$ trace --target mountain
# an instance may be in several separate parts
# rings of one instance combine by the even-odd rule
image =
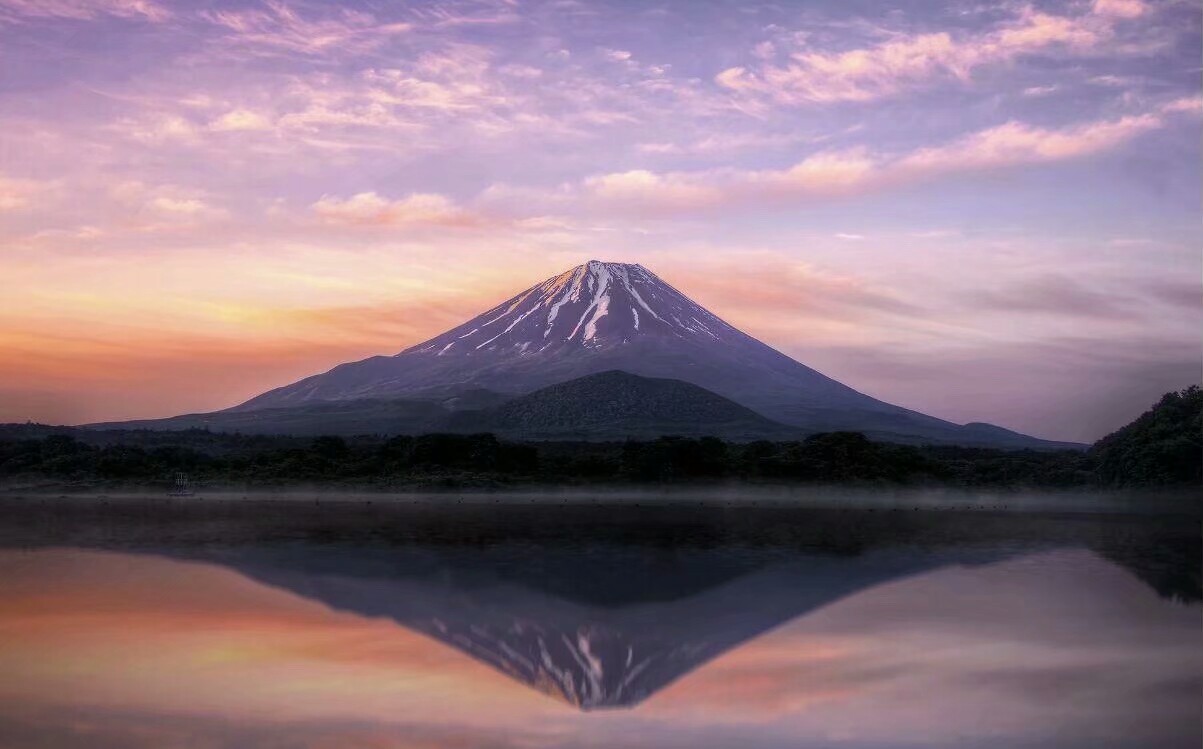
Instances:
[[[384,544],[294,543],[139,547],[131,551],[221,565],[250,579],[316,601],[333,610],[393,622],[457,650],[532,689],[584,711],[631,708],[719,656],[794,619],[875,586],[952,565],[984,565],[1013,555],[1009,549],[874,550],[852,556],[790,551],[769,558],[727,548],[689,548],[655,551],[627,545],[590,545],[587,552],[570,547],[540,547],[536,555],[523,545],[393,547]]]
[[[446,430],[450,410],[446,405],[426,400],[386,399],[367,398],[345,401],[318,401],[292,407],[265,408],[256,410],[187,414],[169,418],[89,424],[88,429],[145,429],[159,431],[197,429],[251,435],[289,435],[298,436],[384,434],[416,434]]]
[[[853,558],[795,554],[781,562],[750,566],[732,577],[721,552],[702,550],[649,559],[622,548],[591,548],[587,561],[576,553],[548,555],[552,558],[499,574],[490,570],[513,565],[513,547],[441,554],[414,550],[402,555],[387,549],[352,549],[309,546],[276,550],[237,548],[214,560],[252,579],[318,601],[335,610],[388,619],[461,651],[521,683],[583,710],[630,708],[726,652],[800,616],[877,585],[950,565],[987,563],[1008,556],[1004,550],[958,550],[921,554],[904,551],[873,552]],[[537,580],[553,562],[575,570],[590,562],[612,569],[599,593],[612,600],[604,604],[589,600],[579,591],[574,599],[544,590]],[[650,579],[665,589],[663,598],[630,599],[631,579]],[[687,583],[681,596],[672,587]]]
[[[642,502],[517,498],[499,512],[493,501],[436,503],[289,500],[277,497],[234,501],[170,502],[125,498],[100,521],[93,501],[30,502],[20,496],[9,501],[0,526],[0,549],[89,548],[212,563],[343,612],[391,621],[451,646],[520,682],[583,709],[631,707],[733,648],[785,623],[877,585],[950,566],[987,564],[1052,549],[1090,549],[1126,568],[1164,596],[1191,603],[1200,599],[1198,514],[1121,514],[918,511],[857,508],[856,495],[846,495],[852,505],[824,508],[711,499],[696,504],[688,494]]]
[[[381,434],[464,433],[493,432],[512,439],[547,440],[617,440],[629,438],[653,438],[661,435],[712,436],[730,440],[788,439],[801,437],[801,430],[772,421],[747,408],[697,386],[677,380],[647,378],[612,370],[545,387],[525,396],[507,397],[481,389],[438,400],[375,399],[369,398],[338,401],[316,401],[295,406],[181,415],[172,418],[88,425],[93,429],[147,429],[157,431],[196,429],[253,435],[287,434],[296,436]]]
[[[368,398],[446,399],[458,393],[483,390],[518,395],[598,372],[619,370],[647,377],[677,379],[700,386],[771,419],[810,432],[848,430],[865,432],[871,438],[901,442],[1047,448],[1078,446],[1044,441],[988,425],[962,426],[877,400],[807,367],[728,324],[640,265],[590,261],[530,288],[452,330],[391,356],[376,356],[343,365],[258,396],[230,410],[238,412]]]
[[[798,438],[800,430],[770,420],[745,407],[698,386],[678,380],[642,377],[619,371],[610,371],[587,376],[543,388],[486,411],[463,411],[448,422],[461,427],[455,431],[488,431],[530,439],[621,439],[629,437],[654,437],[667,434],[686,436],[715,436],[733,440]]]
[[[1197,384],[1180,391],[1167,393],[1149,410],[1129,424],[1101,439],[1090,450],[1098,462],[1100,479],[1114,486],[1142,487],[1163,486],[1199,486],[1203,481],[1203,462],[1199,459],[1203,451],[1203,390]]]

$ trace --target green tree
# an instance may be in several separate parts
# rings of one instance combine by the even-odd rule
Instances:
[[[1165,394],[1158,403],[1130,424],[1098,441],[1090,450],[1097,463],[1097,476],[1102,483],[1115,486],[1152,486],[1197,485],[1203,482],[1203,391],[1196,385],[1182,391]]]

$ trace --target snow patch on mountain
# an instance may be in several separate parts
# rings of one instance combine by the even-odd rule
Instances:
[[[640,265],[592,260],[532,287],[474,319],[441,336],[413,347],[402,353],[429,352],[439,355],[471,355],[475,352],[527,351],[538,341],[538,351],[567,346],[601,348],[629,343],[637,337],[666,336],[684,339],[703,337],[718,340],[740,336],[739,332]],[[458,340],[468,345],[451,347]]]

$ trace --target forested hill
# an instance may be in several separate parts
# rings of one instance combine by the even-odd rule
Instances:
[[[1100,482],[1116,486],[1139,486],[1180,484],[1197,485],[1203,483],[1203,391],[1197,385],[1178,392],[1166,393],[1158,403],[1130,424],[1098,441],[1090,450]]]
[[[663,437],[656,440],[600,442],[526,442],[502,440],[491,434],[435,434],[419,436],[287,437],[211,433],[207,431],[100,431],[38,425],[0,425],[0,486],[15,488],[169,487],[180,471],[202,486],[246,487],[309,484],[387,489],[441,487],[733,482],[764,483],[834,483],[867,486],[1038,487],[1057,488],[1199,486],[1203,461],[1203,395],[1197,386],[1167,396],[1136,421],[1095,444],[1089,451],[1044,451],[903,445],[873,441],[856,432],[831,432],[801,440],[730,442],[711,437]]]

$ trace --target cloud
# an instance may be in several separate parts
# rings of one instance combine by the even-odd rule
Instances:
[[[1059,90],[1059,86],[1055,85],[1049,85],[1047,86],[1034,86],[1023,89],[1022,94],[1028,97],[1039,97],[1048,95],[1054,93]]]
[[[542,77],[545,72],[541,69],[533,66],[520,64],[507,64],[498,68],[498,72],[503,75],[515,78],[531,80],[537,79]]]
[[[391,37],[408,33],[413,27],[412,23],[382,21],[371,13],[343,8],[319,18],[309,18],[281,0],[267,0],[261,9],[204,11],[201,16],[228,32],[227,43],[265,55],[272,55],[292,53],[306,55],[337,53],[355,54],[375,49]]]
[[[23,211],[32,207],[52,188],[47,183],[35,180],[11,178],[0,175],[0,214],[8,212]]]
[[[1113,20],[1133,17],[1131,7],[1137,0],[1100,0],[1096,12],[1075,16],[1058,16],[1024,6],[1013,18],[988,31],[955,35],[948,31],[891,34],[887,40],[873,45],[834,53],[813,49],[806,41],[796,42],[785,64],[774,64],[759,45],[753,55],[762,61],[754,65],[728,68],[715,75],[716,84],[736,93],[763,97],[787,105],[848,101],[864,102],[891,96],[940,80],[968,81],[977,68],[989,65],[1005,64],[1025,55],[1049,52],[1072,55],[1096,54],[1114,34]]]
[[[1139,315],[1133,309],[1131,300],[1090,286],[1062,274],[1044,274],[1009,286],[975,290],[964,299],[975,310],[994,310],[1009,314],[1020,312],[1109,320],[1130,319]]]
[[[1095,85],[1116,88],[1128,88],[1136,85],[1140,82],[1138,78],[1130,76],[1104,75],[1100,75],[1089,78],[1088,82]]]
[[[119,120],[111,126],[111,129],[133,140],[147,144],[162,144],[170,142],[194,142],[198,136],[198,127],[190,120],[177,114],[161,113],[152,113],[139,118],[126,118]]]
[[[1161,106],[1161,111],[1167,113],[1179,113],[1198,114],[1203,113],[1203,97],[1194,96],[1176,99],[1168,102]]]
[[[903,172],[910,171],[921,173],[960,171],[1054,161],[1076,158],[1110,149],[1139,135],[1163,127],[1163,121],[1155,115],[1144,114],[1057,129],[1040,128],[1014,121],[978,132],[943,146],[921,149],[896,162],[893,168]]]
[[[1203,299],[1203,287],[1198,280],[1192,281],[1163,280],[1151,282],[1145,285],[1145,289],[1152,297],[1156,301],[1164,305],[1175,306],[1194,311],[1198,309],[1200,303]]]
[[[1148,11],[1148,5],[1142,0],[1094,0],[1092,8],[1094,13],[1101,15],[1122,18],[1133,18],[1141,16]]]
[[[228,217],[227,211],[212,204],[207,194],[202,191],[171,184],[150,185],[137,180],[127,180],[107,187],[107,195],[118,207],[109,209],[111,215],[126,214],[122,222],[122,229],[145,232],[199,225],[204,222]],[[96,227],[89,227],[89,231],[74,238],[90,239],[102,235],[96,233]]]
[[[327,223],[364,226],[424,226],[467,227],[483,224],[482,218],[458,207],[449,199],[439,194],[415,193],[399,199],[391,200],[370,191],[359,193],[345,199],[325,195],[311,206],[311,210]]]
[[[583,184],[584,193],[605,203],[637,207],[643,205],[650,206],[660,210],[696,210],[722,202],[724,195],[720,187],[708,184],[705,177],[686,173],[657,174],[646,170],[632,170],[627,172],[607,174],[586,178]]]
[[[209,128],[215,131],[244,131],[269,130],[273,127],[270,119],[260,113],[245,109],[236,109],[225,114],[210,123]]]
[[[748,132],[722,132],[709,134],[692,140],[643,142],[637,145],[637,150],[642,153],[657,155],[710,154],[722,154],[748,150],[764,151],[768,149],[795,146],[802,142],[820,140],[797,133],[780,134]]]
[[[514,0],[484,0],[483,2],[459,4],[455,3],[425,4],[413,9],[414,16],[423,26],[435,30],[464,26],[486,26],[512,24],[520,21],[520,15],[515,11],[519,4]]]
[[[743,205],[841,196],[898,186],[949,174],[1069,160],[1107,151],[1145,133],[1164,127],[1165,123],[1159,114],[1141,114],[1056,128],[1043,128],[1016,121],[975,132],[940,146],[921,148],[898,155],[873,152],[863,147],[817,152],[786,168],[755,170],[723,169],[658,173],[644,170],[598,175],[583,180],[577,192],[586,199],[605,205],[628,208],[647,215],[696,212],[722,205]],[[1172,102],[1164,107],[1185,110],[1189,105]]]
[[[201,199],[191,198],[180,199],[167,197],[158,197],[153,199],[148,203],[148,207],[160,213],[173,216],[192,217],[209,214],[213,209]]]
[[[566,218],[552,215],[541,215],[518,220],[513,223],[516,229],[531,231],[573,231],[579,228],[575,223]]]
[[[171,12],[153,0],[0,0],[0,21],[24,18],[92,20],[102,16],[109,16],[153,22],[162,22],[171,17]]]
[[[384,150],[396,155],[433,150],[448,143],[461,144],[466,133],[479,138],[536,130],[543,134],[562,133],[575,116],[570,112],[552,117],[541,109],[552,104],[520,90],[532,80],[530,68],[516,76],[494,71],[489,48],[467,44],[443,44],[437,49],[392,62],[394,66],[338,71],[309,72],[285,77],[247,75],[244,86],[209,93],[193,89],[184,94],[159,96],[148,100],[141,114],[119,118],[110,128],[130,140],[164,149],[181,144],[226,155],[226,133],[267,133],[274,137],[250,139],[241,147],[258,154],[294,157],[307,150],[324,155],[331,151]]]

